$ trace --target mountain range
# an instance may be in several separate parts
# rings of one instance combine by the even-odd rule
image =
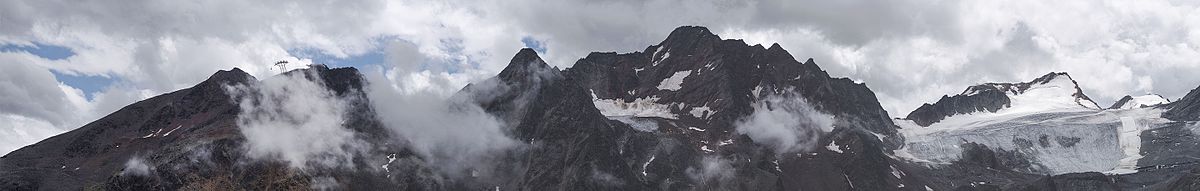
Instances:
[[[268,190],[323,189],[348,190],[1200,190],[1200,124],[1200,87],[1174,102],[1157,95],[1127,96],[1108,108],[1091,100],[1067,73],[1053,72],[1027,82],[979,84],[922,106],[900,119],[883,110],[871,89],[848,78],[831,76],[812,59],[800,61],[778,45],[749,45],[742,40],[723,39],[703,27],[678,27],[659,43],[631,53],[593,52],[564,70],[549,66],[533,49],[521,49],[496,76],[470,84],[445,99],[419,99],[404,93],[381,93],[388,89],[357,69],[314,65],[259,80],[237,68],[219,71],[198,85],[136,102],[89,124],[0,156],[0,190]]]

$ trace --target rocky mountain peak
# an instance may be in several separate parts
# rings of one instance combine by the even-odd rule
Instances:
[[[243,82],[248,81],[254,79],[253,77],[239,68],[235,67],[235,68],[228,70],[220,70],[215,73],[205,80],[204,82]]]
[[[1043,110],[1080,108],[1087,109],[1101,109],[1098,105],[1084,94],[1076,82],[1066,72],[1051,72],[1027,82],[1015,83],[986,83],[968,87],[960,94],[949,96],[944,96],[933,104],[926,103],[909,114],[906,119],[913,120],[917,125],[926,126],[940,121],[949,116],[979,112],[998,112],[1002,110],[1018,112],[1045,111]]]
[[[1136,96],[1126,95],[1120,99],[1107,109],[1128,109],[1150,107],[1170,103],[1170,100],[1165,98],[1160,95],[1154,94],[1146,94],[1148,95]]]
[[[548,76],[556,76],[560,75],[557,69],[550,66],[539,56],[537,52],[530,48],[523,48],[513,57],[509,63],[498,75],[501,80],[508,81],[516,81],[528,79],[535,77],[540,79]]]
[[[696,26],[682,26],[673,30],[663,42],[659,43],[659,46],[672,47],[688,47],[698,43],[702,43],[718,41],[722,39],[710,31],[706,27]]]

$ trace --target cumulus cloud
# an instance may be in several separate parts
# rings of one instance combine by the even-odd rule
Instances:
[[[817,111],[801,97],[777,95],[772,94],[757,102],[754,106],[754,110],[752,114],[735,122],[736,133],[748,135],[753,141],[773,148],[777,154],[808,151],[817,145],[821,135],[832,130],[834,121],[833,116]]]
[[[58,128],[52,124],[42,120],[28,118],[20,115],[4,114],[0,114],[0,155],[2,155],[38,141],[42,139],[56,135],[65,131]]]
[[[23,52],[0,52],[0,89],[0,112],[0,155],[6,154],[21,147],[34,143],[43,139],[78,127],[133,102],[149,96],[139,91],[132,91],[118,87],[111,87],[97,93],[89,100],[80,90],[58,82],[55,76],[47,69],[38,64],[52,61]]]
[[[406,41],[390,42],[385,66],[372,68],[366,72],[365,76],[370,83],[366,91],[368,97],[381,122],[395,137],[406,143],[436,169],[453,176],[461,176],[486,171],[488,162],[499,152],[516,147],[519,143],[508,136],[502,127],[502,122],[473,103],[460,97],[451,97],[458,89],[448,89],[444,87],[460,87],[469,81],[474,80],[471,75],[449,73],[444,69],[454,64],[422,54],[416,45]]]
[[[32,59],[38,59],[29,55],[8,53],[0,53],[0,68],[4,68],[3,73],[0,77],[0,95],[6,99],[0,99],[0,108],[4,108],[0,112],[12,115],[18,115],[30,118],[43,120],[56,125],[62,125],[69,122],[74,122],[75,115],[67,115],[76,109],[67,94],[49,71],[32,64]]]
[[[249,157],[259,159],[285,161],[292,167],[303,169],[314,166],[329,167],[345,167],[353,164],[351,160],[356,152],[364,147],[362,141],[356,137],[354,132],[344,127],[350,98],[339,97],[329,90],[313,70],[302,70],[293,72],[267,79],[255,84],[226,87],[227,91],[238,101],[241,110],[236,120],[242,134],[246,138],[245,147]]]
[[[394,135],[405,142],[435,168],[451,175],[461,176],[470,171],[485,170],[487,164],[501,151],[515,147],[520,143],[508,136],[502,128],[503,123],[472,102],[466,100],[447,97],[448,94],[442,94],[409,84],[398,84],[390,80],[380,69],[367,74],[371,85],[367,92],[372,105],[381,121]],[[407,78],[418,73],[392,73],[404,75],[398,78]]]

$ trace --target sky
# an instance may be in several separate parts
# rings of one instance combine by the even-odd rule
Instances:
[[[900,1],[876,0],[816,1],[807,0],[715,1],[651,0],[472,1],[468,0],[422,1],[341,1],[325,0],[303,1],[166,1],[134,0],[128,1],[0,0],[0,154],[83,125],[133,102],[195,85],[216,71],[238,67],[260,78],[280,73],[270,65],[279,60],[291,61],[293,68],[313,63],[358,67],[383,74],[392,83],[448,94],[471,82],[495,75],[521,47],[535,48],[551,65],[566,69],[589,52],[634,52],[662,41],[673,28],[686,25],[705,26],[725,39],[742,39],[751,44],[779,44],[799,59],[810,58],[835,77],[847,77],[868,85],[893,117],[902,117],[920,105],[980,83],[1027,81],[1050,72],[1068,72],[1091,98],[1104,107],[1125,95],[1160,94],[1175,101],[1200,84],[1200,63],[1194,58],[1200,58],[1200,2],[1163,0],[1072,0],[1056,1],[922,0]]]

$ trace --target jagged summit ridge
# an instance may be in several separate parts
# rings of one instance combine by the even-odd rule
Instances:
[[[1102,109],[1087,96],[1073,79],[1066,72],[1051,72],[1027,82],[1017,83],[986,83],[969,87],[959,94],[951,96],[944,96],[933,104],[926,103],[909,114],[905,119],[912,120],[920,126],[926,126],[939,121],[949,116],[979,112],[999,112],[1003,110],[1007,112],[1031,112],[1058,109]]]
[[[1129,95],[1124,96],[1106,109],[1128,109],[1149,107],[1161,105],[1170,103],[1170,100],[1161,96],[1157,94],[1146,94],[1148,95],[1136,96],[1136,97]]]

